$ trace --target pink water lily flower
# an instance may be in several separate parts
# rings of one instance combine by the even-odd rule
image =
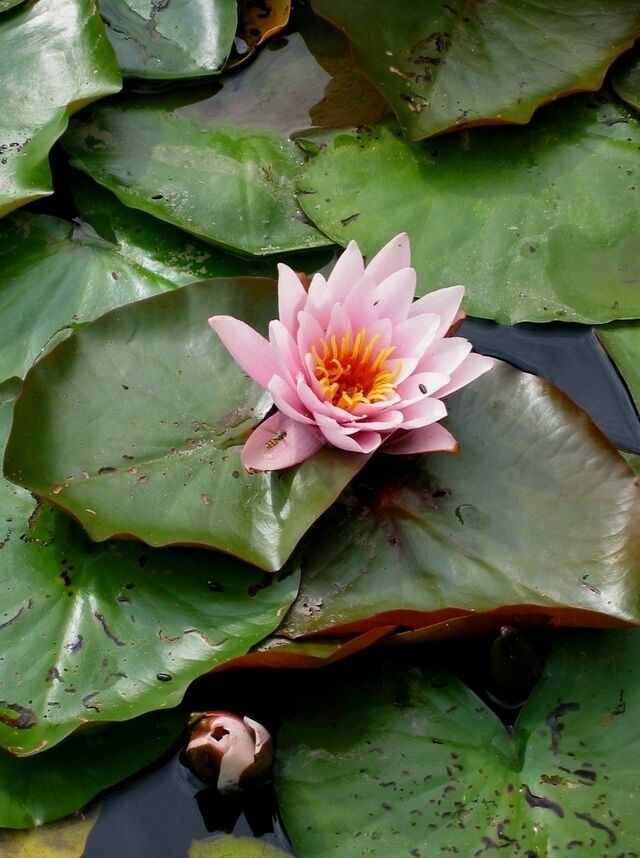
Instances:
[[[381,447],[385,453],[410,454],[457,450],[456,440],[439,422],[448,413],[441,398],[469,383],[491,368],[493,360],[471,352],[471,345],[466,339],[447,335],[453,324],[465,317],[459,309],[464,289],[459,285],[433,292],[415,301],[416,271],[410,267],[409,237],[403,233],[388,243],[366,266],[356,242],[350,242],[328,278],[315,273],[307,291],[296,273],[283,263],[278,266],[279,319],[270,323],[268,340],[242,321],[230,316],[211,316],[209,323],[241,368],[270,394],[278,410],[255,429],[242,449],[241,460],[248,471],[278,470],[302,462],[326,445],[366,455]]]

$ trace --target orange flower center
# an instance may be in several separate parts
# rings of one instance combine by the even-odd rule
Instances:
[[[396,347],[376,348],[381,335],[376,334],[369,338],[366,330],[363,326],[354,338],[350,329],[339,339],[333,334],[329,339],[321,338],[317,346],[312,347],[311,353],[315,363],[314,371],[326,401],[348,411],[353,411],[358,404],[371,404],[385,400],[391,396],[396,390],[394,382],[400,370],[401,362],[397,361],[392,369],[387,364],[387,360]]]

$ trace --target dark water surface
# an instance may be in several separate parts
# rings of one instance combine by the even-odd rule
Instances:
[[[105,795],[100,817],[90,836],[83,858],[186,858],[191,841],[206,838],[217,830],[259,836],[285,849],[285,838],[278,830],[275,798],[271,787],[263,787],[240,798],[223,799],[201,785],[180,763],[179,750],[160,764]],[[631,452],[640,452],[640,420],[623,382],[590,327],[570,324],[525,324],[506,328],[484,320],[467,319],[459,332],[472,341],[477,351],[509,361],[521,369],[549,379],[585,410],[616,446]],[[204,708],[229,709],[259,720],[272,730],[276,728],[287,699],[297,684],[295,671],[241,671],[200,679],[187,693],[185,724],[188,710]]]

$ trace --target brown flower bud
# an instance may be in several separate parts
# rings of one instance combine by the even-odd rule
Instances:
[[[190,739],[185,751],[186,765],[206,784],[215,785],[221,794],[242,790],[271,767],[273,759],[273,744],[270,734],[261,724],[249,718],[222,711],[192,713],[190,720]]]

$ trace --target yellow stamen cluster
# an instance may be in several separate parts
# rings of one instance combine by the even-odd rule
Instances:
[[[334,334],[329,339],[321,338],[317,346],[312,347],[311,353],[315,363],[314,371],[326,401],[348,411],[353,411],[356,406],[362,404],[371,404],[385,400],[395,392],[394,382],[400,370],[401,362],[397,360],[393,368],[386,367],[386,362],[396,347],[392,346],[375,350],[381,335],[376,334],[368,338],[366,328],[362,327],[354,338],[351,330],[346,331],[339,340]]]

